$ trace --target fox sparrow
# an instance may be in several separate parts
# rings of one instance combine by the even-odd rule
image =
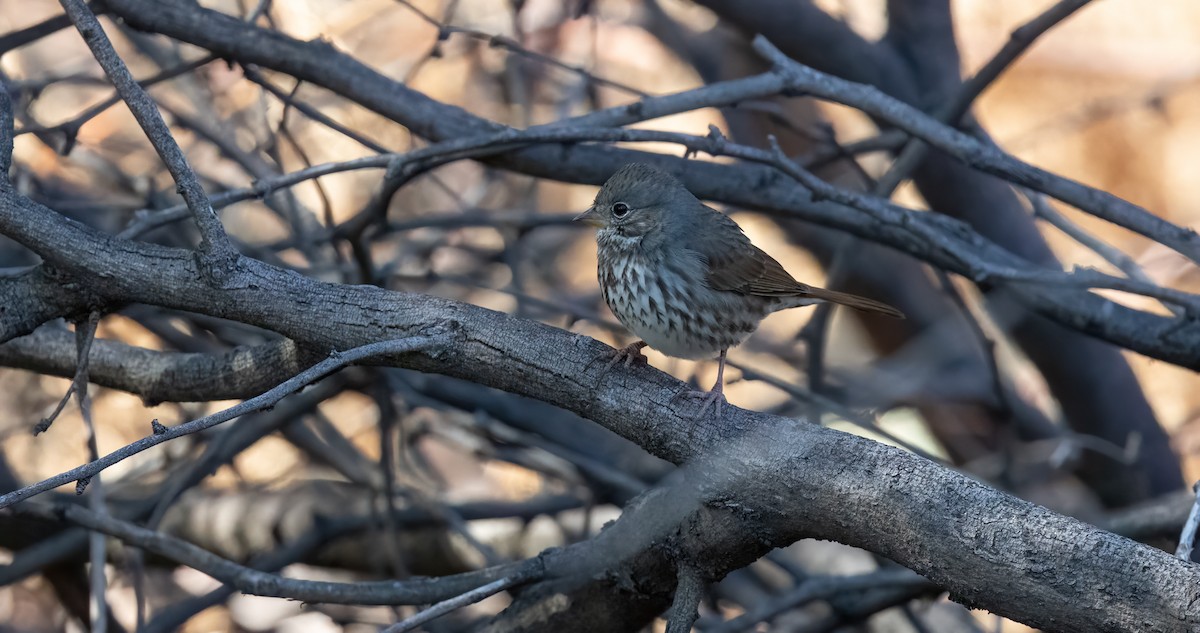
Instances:
[[[619,169],[601,188],[592,206],[574,220],[598,227],[598,276],[604,299],[621,323],[642,340],[617,351],[609,365],[646,359],[640,350],[647,345],[669,356],[687,359],[720,359],[716,383],[705,396],[697,417],[714,405],[718,416],[723,402],[723,372],[727,350],[743,342],[767,315],[779,310],[828,302],[903,319],[903,314],[889,305],[863,297],[810,286],[796,281],[776,260],[755,246],[732,219],[700,202],[674,177],[646,164],[629,164]]]

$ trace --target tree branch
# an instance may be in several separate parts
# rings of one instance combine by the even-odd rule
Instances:
[[[993,146],[944,125],[919,110],[866,85],[853,83],[822,73],[792,60],[760,36],[754,41],[755,50],[771,61],[786,78],[788,89],[792,94],[809,95],[852,107],[901,129],[968,165],[987,173],[1051,196],[1086,212],[1152,239],[1172,248],[1195,262],[1200,263],[1200,234],[1155,216],[1143,208],[1111,194],[1045,171],[1022,161]]]
[[[703,523],[686,531],[702,540],[688,547],[687,560],[712,563],[701,574],[712,579],[800,537],[828,538],[879,552],[945,586],[959,600],[1040,626],[1067,622],[1078,631],[1143,628],[1143,623],[1167,621],[1166,630],[1186,630],[1200,621],[1200,572],[1170,556],[1005,495],[920,458],[864,439],[786,419],[726,406],[721,419],[693,420],[693,409],[673,397],[690,387],[649,367],[617,368],[596,385],[599,369],[590,361],[608,347],[585,337],[477,307],[429,296],[389,292],[375,287],[322,283],[245,258],[237,286],[210,286],[187,251],[112,239],[27,203],[17,224],[8,215],[16,201],[10,195],[0,210],[0,225],[56,264],[86,278],[103,297],[215,315],[270,329],[313,349],[349,348],[376,341],[424,335],[431,326],[451,328],[456,335],[432,353],[404,355],[397,363],[422,371],[442,373],[543,400],[586,416],[662,458],[678,464],[704,456],[702,508],[726,508],[732,513],[700,511],[692,503],[670,513],[661,501],[651,505],[651,519],[638,520],[609,537],[620,543],[625,529],[644,534],[644,520],[675,527],[690,516]],[[674,567],[658,549],[638,555],[634,546],[634,563],[667,602],[675,582]],[[78,471],[58,477],[67,481],[91,471]]]
[[[232,17],[182,2],[149,2],[145,0],[109,0],[109,9],[137,27],[162,33],[208,49],[221,56],[281,71],[326,88],[406,126],[420,135],[437,141],[500,132],[502,127],[431,99],[385,77],[322,42],[300,42],[273,31],[256,28]],[[678,176],[698,196],[758,209],[769,210],[836,228],[898,249],[950,271],[974,277],[957,259],[913,240],[911,232],[844,205],[816,201],[795,187],[792,180],[766,168],[724,166],[617,149],[577,145],[561,147],[536,147],[510,152],[488,160],[513,170],[562,181],[599,184],[621,165],[638,160],[655,164]],[[1056,292],[1041,293],[1027,287],[1007,285],[1015,298],[1058,323],[1151,356],[1189,367],[1200,367],[1200,329],[1189,319],[1166,319],[1110,305],[1103,320],[1096,318],[1101,305],[1096,296],[1076,295],[1066,301]],[[728,83],[754,88],[734,91],[725,86],[708,86],[671,102],[673,110],[695,108],[701,97],[712,106],[728,105],[728,100],[780,93],[784,78],[770,72],[764,76]],[[618,124],[622,120],[669,114],[654,98],[575,120],[579,124]],[[972,240],[972,249],[1011,259],[1011,254],[983,240]],[[933,221],[922,213],[903,222]],[[965,227],[956,224],[950,232],[961,236]],[[938,135],[948,129],[935,123]]]
[[[217,354],[164,352],[135,347],[115,341],[100,339],[95,341],[91,355],[89,379],[96,384],[133,393],[148,403],[173,402],[195,402],[249,398],[258,394],[320,360],[323,355],[299,348],[291,341],[278,341],[257,346],[236,348]],[[73,343],[70,333],[60,328],[47,326],[30,334],[0,345],[0,365],[69,378],[74,372]]]
[[[1041,14],[1013,31],[1009,40],[980,70],[956,89],[950,102],[937,110],[935,117],[940,122],[956,127],[979,95],[990,85],[1043,34],[1088,4],[1092,0],[1061,0]],[[910,139],[902,148],[886,173],[880,177],[874,191],[878,195],[889,198],[896,187],[923,161],[929,146],[920,140]],[[891,6],[893,27],[896,19],[896,8],[909,6],[904,2],[892,2]],[[929,40],[928,33],[924,32],[905,39],[918,42]],[[940,3],[937,13],[949,19],[949,7]],[[951,41],[949,45],[955,54],[928,57],[943,58],[950,57],[957,65],[958,57]],[[958,68],[954,67],[952,76],[957,77]],[[949,73],[938,73],[943,77]],[[952,28],[944,30],[952,33]]]
[[[178,191],[186,202],[202,235],[201,250],[208,259],[208,273],[220,280],[231,275],[238,256],[199,182],[153,101],[133,77],[112,46],[94,14],[82,0],[59,0],[68,17],[75,26],[125,102],[176,182]]]
[[[46,519],[61,519],[119,539],[129,544],[182,563],[233,586],[241,591],[255,595],[282,597],[309,602],[386,605],[427,603],[454,597],[479,586],[524,570],[537,567],[535,560],[451,576],[408,580],[347,583],[299,580],[260,571],[223,559],[185,541],[136,526],[132,523],[94,512],[77,505],[51,506],[35,503],[20,506],[20,513]]]
[[[71,482],[78,482],[77,490],[81,492],[89,479],[111,466],[161,443],[207,429],[253,411],[272,406],[284,397],[345,366],[372,359],[376,360],[411,353],[444,343],[447,338],[443,327],[430,323],[431,334],[414,336],[365,344],[343,352],[334,352],[326,359],[263,393],[217,413],[172,427],[164,427],[155,420],[152,424],[152,434],[144,438],[77,468],[0,496],[0,509]]]
[[[1132,432],[1145,439],[1135,468],[1087,454],[1081,464],[1081,474],[1092,482],[1106,503],[1116,506],[1133,502],[1145,494],[1162,494],[1183,484],[1177,459],[1131,369],[1116,348],[1063,329],[1064,320],[1038,318],[1048,314],[1028,298],[1014,294],[1012,286],[983,287],[990,313],[1041,370],[1072,428],[1121,445]],[[898,14],[897,19],[914,21],[912,28],[892,23],[882,51],[804,0],[701,0],[727,21],[768,36],[792,57],[828,73],[877,86],[887,94],[914,105],[928,106],[930,100],[949,100],[960,83],[954,32],[950,30],[949,3],[944,0],[913,0],[896,6],[918,15]],[[914,183],[933,211],[967,220],[982,235],[1030,262],[1057,269],[1061,266],[1007,182],[973,170],[943,152],[931,152],[914,173]],[[878,140],[885,140],[892,131],[884,131]],[[813,42],[826,42],[821,50]],[[836,33],[836,44],[827,41]],[[827,48],[840,52],[830,56]]]

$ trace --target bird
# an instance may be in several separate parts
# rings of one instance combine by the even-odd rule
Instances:
[[[797,281],[773,258],[755,245],[733,219],[701,202],[676,177],[646,163],[631,163],[618,168],[599,190],[592,205],[573,220],[596,228],[598,280],[605,302],[624,327],[641,340],[610,353],[612,357],[599,380],[619,361],[627,365],[647,360],[641,350],[648,346],[674,358],[718,361],[717,381],[708,392],[694,392],[703,398],[696,418],[701,418],[711,406],[719,419],[725,398],[723,374],[728,350],[747,340],[766,316],[777,311],[827,302],[902,319],[904,314],[888,304],[861,296],[816,287]]]

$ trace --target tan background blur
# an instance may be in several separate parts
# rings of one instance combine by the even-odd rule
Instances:
[[[1106,0],[1094,3],[1045,36],[978,100],[975,112],[1000,145],[1035,164],[1131,200],[1180,225],[1200,227],[1200,4],[1192,0]],[[323,37],[392,78],[408,78],[412,88],[492,119],[521,127],[565,116],[545,103],[517,111],[501,104],[496,91],[530,89],[504,83],[504,50],[469,47],[466,38],[450,38],[440,59],[426,59],[437,30],[392,0],[276,0],[272,12],[280,30],[300,39]],[[524,14],[528,45],[644,91],[663,94],[698,86],[698,76],[637,25],[637,1],[597,0],[599,19],[560,22],[564,2],[533,0]],[[97,167],[106,159],[127,172],[167,183],[156,158],[125,108],[116,106],[83,127],[74,153],[64,158],[27,135],[18,139],[15,159],[41,178],[91,192],[112,190],[109,199],[137,208],[139,200],[110,185]],[[26,431],[55,405],[69,382],[0,368],[0,445],[19,476],[33,481],[84,462],[83,425],[71,406],[47,434],[35,439]],[[1189,481],[1200,477],[1200,379],[1192,372],[1129,353],[1130,360],[1162,424],[1174,435]],[[956,0],[953,4],[965,75],[982,65],[1006,40],[1010,31],[1051,5],[1050,0]],[[501,188],[488,185],[480,168],[465,162],[438,171],[468,203],[482,207],[564,212],[584,208],[596,189],[552,183]],[[101,453],[144,436],[152,417],[168,424],[223,408],[230,403],[146,408],[131,395],[101,390],[95,404]],[[17,81],[74,73],[100,74],[77,34],[69,29],[2,57],[0,69]],[[1068,210],[1072,220],[1134,256],[1156,283],[1200,292],[1200,275],[1179,256],[1120,229]],[[267,437],[207,482],[210,487],[241,485],[283,486],[299,477],[297,452],[284,440]],[[277,121],[283,108],[222,63],[206,66],[204,83],[222,116]],[[415,144],[403,128],[315,88],[303,87],[299,94],[330,116],[396,151]],[[573,228],[546,228],[535,241],[571,240],[571,247],[548,263],[576,290],[595,289],[592,235]],[[378,457],[375,411],[362,397],[345,395],[321,408],[369,457]],[[32,108],[37,123],[53,126],[109,95],[107,87],[50,87]],[[521,498],[539,485],[536,475],[496,462],[483,464],[474,482],[451,493],[466,500],[478,491]],[[369,155],[366,149],[294,114],[293,131],[314,164]],[[758,244],[778,256],[798,278],[820,284],[824,274],[805,255],[790,248],[768,221],[744,214],[737,217]],[[323,178],[337,220],[345,220],[372,195],[382,173],[362,170]],[[265,243],[283,237],[282,226],[257,203],[244,203],[227,210],[224,223],[243,241]],[[454,23],[494,34],[514,34],[509,4],[496,0],[459,1]],[[391,211],[397,219],[453,212],[455,200],[424,180],[402,191]],[[225,186],[245,186],[245,175],[188,132],[177,136],[198,172]],[[820,3],[872,38],[884,27],[882,0],[827,0]],[[61,12],[54,0],[0,0],[0,33],[22,28]],[[477,264],[463,249],[438,248],[427,259],[404,262],[403,272],[454,274]],[[424,289],[501,310],[514,310],[517,303],[509,294],[437,282]],[[107,317],[99,334],[154,349],[162,343],[127,318]],[[703,135],[710,123],[722,124],[716,111],[698,111],[642,125]],[[1109,268],[1099,258],[1052,228],[1043,231],[1065,263]],[[761,384],[731,384],[731,402],[761,408],[783,397]],[[183,447],[167,445],[107,471],[109,479],[153,467]],[[185,79],[151,89],[155,96],[185,112],[192,108],[187,92],[201,84]],[[696,30],[713,24],[712,16],[682,0],[662,0],[669,12]],[[873,131],[862,118],[829,108],[843,142],[870,136]],[[1004,357],[1031,401],[1047,400],[1039,379],[1018,357]],[[785,314],[768,319],[760,336],[784,338],[797,332],[808,315]],[[452,243],[494,249],[501,241],[494,229],[456,229]],[[113,38],[138,78],[154,72],[121,37]],[[651,364],[686,378],[694,366],[651,353]],[[848,334],[833,352],[834,362],[850,362],[862,353]],[[602,105],[617,105],[637,98],[620,90],[601,88]],[[318,191],[310,183],[295,189],[305,204],[320,208]],[[416,0],[413,4],[440,19],[443,2]],[[303,167],[294,150],[283,148],[287,169]],[[246,133],[236,140],[246,150],[260,140]],[[617,342],[599,330],[582,324],[575,329]],[[235,1],[203,3],[241,13]],[[429,239],[441,232],[417,231],[407,239]],[[791,367],[770,367],[783,376],[796,377]],[[0,591],[0,602],[18,603],[11,592]],[[713,369],[704,365],[699,381],[710,381]],[[291,89],[291,80],[275,76],[276,84]],[[1150,308],[1136,298],[1120,297],[1132,305]],[[546,288],[530,287],[525,291],[544,297]],[[730,357],[753,360],[748,349]],[[902,190],[904,203],[918,203]]]

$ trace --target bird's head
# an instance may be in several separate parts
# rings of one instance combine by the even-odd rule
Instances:
[[[683,210],[700,203],[674,176],[646,164],[634,163],[619,168],[600,189],[592,206],[574,220],[626,237],[641,237],[669,230]]]

